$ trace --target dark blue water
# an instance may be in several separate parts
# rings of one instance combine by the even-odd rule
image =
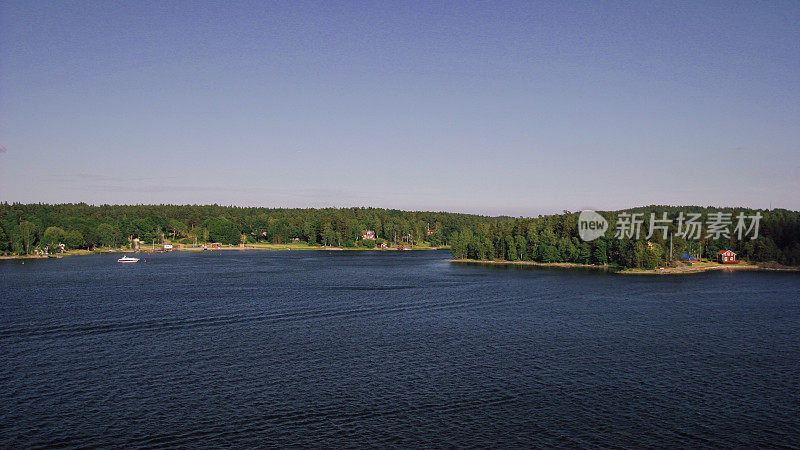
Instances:
[[[601,273],[549,270],[512,270],[450,264],[447,252],[215,252],[202,254],[176,253],[147,256],[147,263],[119,265],[115,255],[0,263],[0,447],[61,446],[253,446],[257,445],[376,446],[644,446],[725,447],[800,446],[800,275],[765,273],[715,273],[678,277],[630,277]]]

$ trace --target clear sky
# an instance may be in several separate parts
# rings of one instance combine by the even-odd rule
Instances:
[[[800,208],[800,2],[648,2],[315,2],[82,2],[0,1],[0,145],[0,200],[32,202],[145,203],[206,203],[285,207],[362,206],[516,215],[527,215],[585,208],[610,209],[655,204]]]

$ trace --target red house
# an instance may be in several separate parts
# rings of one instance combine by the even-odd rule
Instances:
[[[722,251],[719,251],[717,257],[719,263],[726,264],[733,264],[737,263],[736,257],[736,253],[730,250],[726,250]]]

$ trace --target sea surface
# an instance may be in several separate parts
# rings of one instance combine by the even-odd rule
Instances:
[[[504,268],[452,264],[446,251],[393,252],[219,251],[145,255],[139,264],[118,264],[116,254],[0,263],[0,447],[177,447],[218,446],[414,447],[557,446],[570,447],[800,447],[800,274],[721,272],[681,276],[626,276],[590,271]]]

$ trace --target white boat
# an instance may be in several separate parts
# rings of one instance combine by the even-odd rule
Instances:
[[[128,257],[125,254],[123,257],[118,259],[118,262],[123,263],[135,263],[139,261],[139,259],[138,258]]]

